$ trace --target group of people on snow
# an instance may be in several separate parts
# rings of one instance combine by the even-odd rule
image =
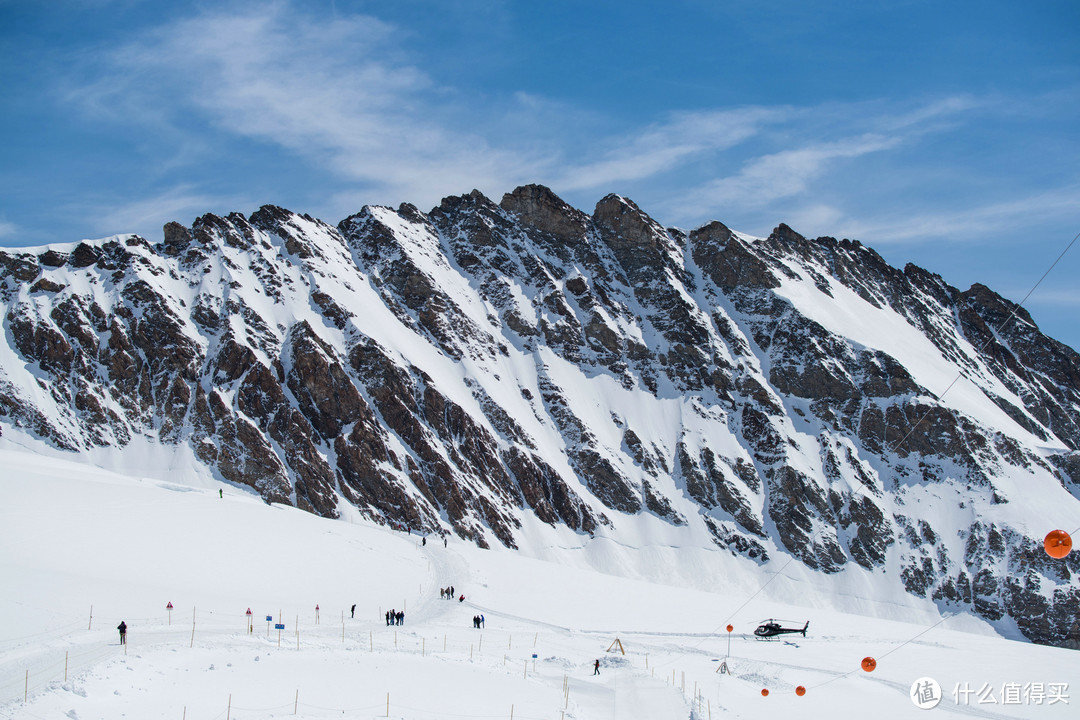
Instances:
[[[404,617],[405,613],[402,611],[396,611],[392,609],[385,613],[386,624],[387,626],[396,625],[403,625]]]
[[[477,629],[485,627],[485,623],[484,616],[482,614],[474,616],[473,621],[474,628],[478,628]]]
[[[440,589],[440,597],[444,599],[454,599],[454,588],[452,585],[448,587]]]

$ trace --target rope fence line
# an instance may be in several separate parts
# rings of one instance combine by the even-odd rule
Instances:
[[[331,623],[321,626],[290,624],[289,641],[279,647],[284,651],[319,651],[331,646],[341,647],[342,642],[350,650],[430,656],[484,657],[484,632],[477,633],[475,642],[466,641],[469,629],[464,628],[452,633],[415,633],[398,626],[376,629],[369,623],[353,629],[342,639],[338,625]],[[18,701],[63,682],[77,682],[79,674],[105,660],[125,655],[128,651],[124,645],[112,642],[102,646],[74,644],[70,649],[50,648],[28,662],[7,662],[6,680],[0,681],[0,700]],[[147,649],[189,644],[189,628],[176,624],[145,625],[136,617],[127,633],[127,643],[137,652]],[[272,633],[269,640],[257,630],[249,632],[246,625],[241,629],[218,625],[210,629],[196,616],[195,626],[199,629],[198,637],[218,639],[225,637],[249,637],[257,647],[271,646],[279,649]],[[514,647],[513,632],[498,632],[499,640],[491,637],[496,634],[488,630],[488,659],[507,658],[506,651]],[[52,639],[73,642],[96,641],[111,630],[82,631],[74,635],[58,635]],[[523,637],[517,645],[518,651],[531,650],[538,632],[527,643]],[[293,633],[305,635],[306,641],[299,650],[292,642]],[[241,619],[247,615],[232,614]],[[448,634],[456,634],[452,641]]]
[[[469,633],[467,627],[455,632],[455,640],[449,640],[449,633],[432,634],[404,632],[397,626],[393,634],[384,631],[375,643],[375,633],[367,625],[354,629],[348,640],[350,649],[400,653],[438,656],[483,657],[493,664],[501,656],[505,666],[511,649],[517,650],[517,657],[511,658],[516,672],[520,672],[524,652],[525,677],[535,676],[536,669],[529,671],[529,662],[538,642],[539,632],[520,633],[516,642],[512,631],[488,631],[488,654],[483,654],[484,632],[476,634],[476,643],[463,640]],[[111,643],[102,647],[88,646],[76,651],[65,650],[62,660],[55,655],[35,663],[16,678],[8,672],[9,681],[0,685],[0,705],[19,705],[19,716],[40,717],[29,711],[23,699],[63,683],[66,674],[68,683],[79,683],[79,675],[103,661],[125,656],[126,647]],[[137,652],[153,648],[159,649],[187,643],[187,627],[159,625],[141,628],[137,634],[129,630],[128,641]],[[399,714],[384,715],[388,710],[385,704],[349,708],[329,707],[299,701],[299,689],[293,702],[260,708],[247,708],[229,703],[229,709],[246,712],[287,711],[290,706],[295,710],[302,707],[321,712],[346,713],[381,711],[371,717],[403,717]],[[448,713],[443,709],[430,709],[388,702],[394,709],[408,713],[410,717],[492,718],[517,718],[521,720],[547,720],[548,716],[535,716],[511,710],[509,714],[488,714]],[[311,638],[303,647],[318,650],[340,645],[335,627],[331,624],[320,632],[315,625],[301,626]],[[241,630],[231,628],[202,632],[215,638],[248,636],[258,647],[276,643],[249,631]],[[549,649],[564,648],[575,655],[581,653],[581,645],[559,642],[558,637],[544,637],[544,646]],[[559,702],[561,715],[569,705],[569,686]],[[78,635],[100,637],[106,631],[83,631]],[[184,718],[200,719],[185,706]],[[213,717],[229,717],[227,709]],[[691,701],[684,686],[682,693],[687,702]],[[292,642],[281,647],[293,652]],[[150,642],[140,642],[145,636]]]
[[[25,640],[37,638],[47,635],[55,635],[73,632],[81,628],[86,622],[82,619],[60,626],[25,635],[0,638],[0,648],[10,644]]]
[[[480,631],[462,627],[450,632],[436,633],[407,631],[404,626],[376,627],[369,621],[352,628],[344,641],[336,624],[294,626],[291,630],[308,638],[300,650],[291,641],[280,647],[291,652],[318,652],[344,644],[350,650],[459,658],[479,656],[492,663],[501,655],[505,666],[509,650],[517,650],[513,662],[520,672],[521,653],[533,654],[538,645],[539,633],[519,632],[516,642],[512,631],[494,630]],[[4,673],[10,679],[0,684],[0,701],[3,705],[57,685],[67,676],[67,682],[78,682],[78,674],[105,660],[126,654],[124,645],[110,644],[103,647],[79,646],[64,651],[63,660],[56,654],[19,669],[23,674]],[[139,628],[138,634],[129,633],[128,640],[137,651],[188,643],[188,627],[163,625],[159,624]],[[201,648],[218,646],[214,639],[230,638],[249,638],[256,647],[276,646],[273,636],[268,639],[257,630],[253,632],[216,623],[216,629],[203,628]],[[338,713],[361,713],[386,707],[381,704],[351,708],[327,707],[306,702],[296,701],[263,708],[232,706],[235,710],[249,712],[268,712],[302,706],[311,710]],[[581,655],[581,643],[571,643],[563,638],[562,632],[545,633],[542,647],[557,658],[561,649],[572,655]],[[723,642],[723,638],[713,633],[654,633],[647,631],[629,631],[623,636],[648,638],[658,636],[681,640],[699,636],[697,648],[709,641]],[[630,653],[628,670],[645,679],[656,678],[656,668],[669,666],[678,661],[678,657],[650,665],[648,653],[644,653],[645,671],[631,659],[643,655],[640,651]],[[477,715],[448,713],[443,710],[429,710],[395,703],[393,707],[423,717],[498,718],[506,715]],[[677,683],[672,669],[672,676],[662,678],[680,693],[686,702],[699,707],[703,699],[697,680],[692,680],[694,697],[690,696],[684,671],[682,683]],[[944,617],[877,657],[883,659],[942,624],[952,615]],[[772,582],[795,558],[790,559],[728,616],[732,619]],[[814,690],[854,674],[858,670],[851,670],[809,687]],[[107,631],[98,630],[93,632],[81,631],[75,635],[99,637]],[[514,713],[521,720],[533,720],[529,715]],[[246,617],[240,614],[218,613],[219,616]],[[685,648],[679,648],[674,654],[687,655]],[[772,665],[768,660],[752,660],[763,665]],[[482,653],[486,634],[488,654]],[[391,717],[380,712],[372,717]],[[609,631],[590,631],[598,635]],[[527,677],[529,660],[525,659]],[[201,622],[196,614],[196,625]],[[817,672],[829,673],[821,668]]]
[[[512,631],[478,630],[462,627],[450,632],[436,633],[414,632],[402,626],[385,627],[369,621],[351,629],[343,640],[337,623],[318,625],[289,623],[288,642],[278,647],[273,631],[269,639],[256,628],[249,632],[246,621],[241,629],[229,624],[203,622],[203,612],[197,612],[194,621],[201,648],[216,646],[214,640],[224,638],[250,638],[257,647],[303,652],[345,646],[348,650],[444,657],[474,658],[497,662],[501,655],[504,667],[509,659],[520,672],[521,653],[525,653],[525,675],[529,675],[528,663],[538,644],[539,632],[519,632],[516,639]],[[124,646],[110,643],[101,647],[76,645],[65,651],[56,648],[48,658],[18,665],[18,672],[5,672],[10,680],[0,684],[0,699],[22,699],[25,694],[36,694],[64,680],[66,672],[69,682],[78,682],[78,674],[106,659],[126,654]],[[127,641],[135,651],[179,645],[189,646],[190,628],[179,623],[165,624],[161,618],[135,618],[129,627]],[[581,645],[563,640],[560,632],[544,634],[543,649],[554,657],[581,655]],[[683,642],[698,635],[698,645],[720,639],[712,634],[660,633]],[[74,632],[77,641],[100,638],[113,631],[98,630]],[[744,607],[787,567],[786,563],[738,608],[733,615]],[[207,616],[246,618],[246,614],[205,611]],[[292,640],[293,633],[304,634],[305,640],[299,649]],[[651,636],[655,633],[633,631],[630,636]],[[598,630],[592,632],[598,636],[616,631]],[[644,655],[645,668],[650,667],[647,651]],[[350,709],[329,708],[340,713]],[[14,671],[15,663],[6,663]],[[435,715],[445,712],[430,711]],[[528,718],[518,713],[515,717]]]

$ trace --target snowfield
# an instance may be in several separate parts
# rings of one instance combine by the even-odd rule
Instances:
[[[1008,640],[971,616],[943,617],[911,596],[889,598],[856,574],[847,589],[828,591],[783,554],[761,568],[721,551],[673,547],[642,533],[640,543],[583,536],[535,522],[525,527],[523,551],[482,550],[452,537],[423,539],[353,517],[331,522],[289,507],[268,506],[252,493],[179,471],[171,481],[98,469],[0,440],[0,574],[0,718],[116,718],[190,720],[273,718],[498,718],[564,720],[691,718],[924,718],[909,694],[920,678],[936,679],[943,697],[927,717],[1074,718],[1079,700],[1080,654]],[[754,627],[768,616],[809,624],[808,638],[790,634],[770,643],[753,639]],[[388,628],[384,615],[390,609],[405,611],[404,625]],[[441,599],[440,589],[451,584],[465,601]],[[128,623],[128,645],[120,646],[116,625]],[[873,673],[859,667],[867,655],[879,661]],[[483,614],[484,628],[473,629],[472,617]]]

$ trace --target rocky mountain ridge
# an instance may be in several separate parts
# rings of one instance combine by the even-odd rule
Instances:
[[[783,224],[767,238],[750,238],[715,222],[689,232],[663,227],[627,198],[609,194],[590,215],[569,206],[545,187],[520,186],[497,204],[478,192],[446,199],[435,209],[368,207],[335,226],[268,205],[251,215],[201,216],[191,227],[169,222],[158,244],[134,235],[0,254],[0,291],[6,340],[0,347],[0,416],[7,432],[27,433],[73,453],[126,445],[136,437],[188,448],[216,477],[329,518],[351,504],[372,520],[512,547],[526,517],[586,535],[617,533],[630,522],[672,530],[760,565],[787,556],[820,573],[860,572],[893,576],[898,590],[932,599],[943,609],[967,611],[1038,642],[1080,647],[1080,559],[1052,561],[1040,551],[1049,507],[1076,513],[1080,471],[1080,354],[1041,334],[1026,312],[979,284],[962,292],[919,267],[896,269],[858,241],[803,237]]]

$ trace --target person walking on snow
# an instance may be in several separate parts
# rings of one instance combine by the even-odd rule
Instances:
[[[127,626],[125,622],[121,621],[117,628],[119,632],[120,640],[120,644],[122,645],[126,644],[126,634]]]
[[[594,663],[594,675],[599,675],[600,673],[600,664],[598,659],[596,659]]]
[[[350,617],[353,618],[355,617],[355,612],[356,604],[351,605],[351,613]]]

